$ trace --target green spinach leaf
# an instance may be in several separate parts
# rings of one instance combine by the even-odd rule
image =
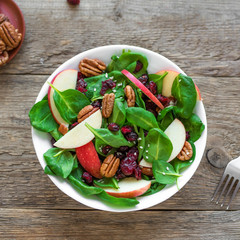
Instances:
[[[126,109],[126,115],[127,121],[140,127],[146,130],[149,130],[153,128],[158,128],[158,124],[154,114],[142,108],[138,107],[131,107]]]
[[[161,161],[167,161],[169,158],[171,154],[173,147],[171,142],[167,135],[161,130],[157,128],[152,128],[148,133],[145,144],[145,150],[143,154],[144,159],[148,162],[152,162],[150,163]]]
[[[165,72],[165,73],[161,75],[155,74],[150,74],[148,75],[149,79],[149,81],[152,81],[156,83],[157,87],[157,93],[161,94],[162,93],[163,81],[164,77],[169,73],[167,72]]]
[[[176,172],[175,171],[173,167],[170,163],[163,161],[154,161],[152,165],[153,174],[157,182],[161,184],[172,184],[176,182],[177,178],[181,176]]]
[[[138,152],[139,150],[138,161],[140,161],[142,159],[143,153],[145,149],[145,140],[144,131],[141,127],[138,134],[139,138],[138,139]]]
[[[190,117],[196,104],[197,98],[197,94],[196,90],[195,85],[191,78],[182,74],[179,74],[175,79],[172,86],[172,95],[177,99],[177,103],[176,114],[181,117],[186,119]]]
[[[180,121],[184,124],[186,131],[189,131],[190,138],[189,140],[194,142],[198,140],[201,137],[203,130],[204,132],[205,126],[197,115],[193,113],[190,117],[191,118],[187,119],[180,118]]]
[[[58,128],[55,128],[55,129],[48,133],[52,134],[50,135],[56,140],[54,141],[58,141],[63,135],[58,131]]]
[[[97,180],[95,180],[93,181],[95,185],[96,185],[102,188],[107,187],[118,189],[119,189],[118,182],[116,179],[117,178],[111,177],[113,178],[105,178]]]
[[[69,177],[68,176],[71,172],[73,168],[74,164],[74,158],[72,154],[69,151],[60,149],[58,148],[52,148],[45,152],[43,156],[49,169],[56,175],[65,178]]]
[[[110,129],[103,128],[99,129],[95,129],[92,127],[87,123],[85,123],[86,127],[95,135],[96,139],[99,139],[104,142],[108,145],[112,146],[113,147],[118,148],[121,146],[128,146],[130,147],[134,145],[134,143],[132,142],[128,142],[120,131],[114,133],[109,130]]]
[[[105,142],[98,138],[96,138],[95,141],[95,148],[99,155],[100,154],[102,156],[106,157],[108,155],[113,154],[116,150],[116,148],[112,148],[108,153],[107,155],[102,152],[103,147],[104,147],[109,144],[106,144]]]
[[[169,107],[164,108],[159,114],[157,118],[158,122],[159,120],[159,125],[162,130],[165,131],[167,128],[172,122],[175,118],[174,109],[177,107],[173,106],[169,106]]]
[[[147,196],[151,195],[160,191],[166,186],[165,184],[161,184],[157,182],[153,183],[152,183],[150,188],[142,195],[140,196]]]
[[[33,127],[40,131],[46,132],[50,132],[59,127],[58,126],[58,125],[54,119],[51,112],[48,104],[48,100],[43,100],[41,101],[36,103],[32,108],[29,113],[29,116],[31,124]]]
[[[115,123],[119,125],[120,127],[123,126],[124,123],[126,118],[126,111],[125,106],[123,100],[118,98],[119,99],[116,99],[115,98],[113,111],[109,119],[109,123]]]

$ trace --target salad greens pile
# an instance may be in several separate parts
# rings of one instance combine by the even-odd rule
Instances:
[[[193,113],[197,100],[197,94],[194,83],[190,77],[180,74],[175,79],[172,86],[172,98],[163,98],[168,100],[162,111],[156,110],[156,105],[148,99],[142,91],[129,80],[126,76],[121,73],[123,69],[127,70],[143,83],[161,101],[163,86],[163,80],[167,76],[167,72],[161,75],[157,74],[149,74],[147,70],[148,66],[148,59],[143,54],[124,50],[120,56],[113,55],[104,73],[97,76],[83,77],[86,84],[85,91],[82,92],[77,89],[69,89],[61,92],[50,84],[54,91],[53,99],[58,110],[61,116],[70,126],[70,131],[77,121],[77,116],[80,110],[89,104],[100,103],[103,98],[101,91],[103,84],[106,80],[112,80],[115,84],[113,88],[108,88],[105,93],[115,93],[115,98],[113,112],[109,118],[103,118],[101,129],[95,129],[91,125],[86,123],[87,128],[94,134],[95,138],[93,142],[101,162],[110,154],[114,154],[119,153],[119,149],[124,146],[128,151],[133,148],[137,151],[136,168],[131,175],[139,179],[143,179],[151,181],[151,186],[142,196],[150,195],[160,191],[168,184],[174,184],[181,175],[181,171],[192,164],[195,158],[196,152],[194,142],[200,138],[205,126],[197,115]],[[83,176],[85,170],[78,161],[75,149],[62,149],[54,147],[43,154],[46,164],[44,172],[49,175],[58,176],[66,180],[78,191],[84,195],[97,195],[102,201],[115,206],[129,207],[138,204],[137,198],[119,198],[111,196],[104,191],[104,187],[119,188],[118,184],[121,179],[125,177],[120,168],[114,177],[101,179],[93,178],[93,182],[89,184]],[[55,120],[49,107],[48,97],[46,95],[41,101],[36,103],[29,112],[29,116],[31,124],[34,128],[40,131],[49,133],[55,141],[59,140],[63,135],[59,132],[59,125]],[[168,127],[176,118],[180,120],[184,126],[187,132],[188,142],[192,145],[193,155],[188,161],[181,161],[177,158],[167,162],[172,152],[173,148],[172,142],[164,132]],[[127,85],[131,86],[135,94],[135,107],[128,107],[124,90]],[[152,165],[153,176],[148,176],[142,173],[138,165],[143,158]],[[137,137],[134,139],[129,139],[122,133],[121,128],[125,126],[130,126]],[[115,132],[108,129],[109,123],[116,123],[120,130]]]

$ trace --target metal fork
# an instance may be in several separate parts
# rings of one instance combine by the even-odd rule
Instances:
[[[223,195],[226,190],[227,190],[226,195],[225,193],[223,201],[220,206],[223,207],[227,197],[233,188],[234,185],[236,185],[234,190],[233,191],[232,196],[231,196],[226,209],[228,210],[230,205],[232,201],[235,197],[240,187],[240,157],[239,157],[235,159],[230,161],[227,166],[217,187],[211,200],[212,201],[213,201],[217,194],[225,179],[226,179],[226,181],[223,187],[221,192],[218,197],[216,201],[216,204],[218,204],[220,199]],[[230,180],[232,180],[230,186],[228,186],[230,182]]]

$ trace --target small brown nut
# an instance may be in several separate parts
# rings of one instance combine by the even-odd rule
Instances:
[[[102,116],[105,118],[109,118],[111,116],[113,109],[114,105],[115,97],[114,93],[109,93],[111,94],[105,94],[102,101]]]
[[[128,107],[134,107],[135,105],[135,93],[133,89],[130,85],[127,85],[124,90],[125,94],[127,98],[127,103]]]
[[[6,21],[4,21],[4,22],[0,24],[0,37],[4,42],[6,45],[6,50],[12,50],[12,49],[17,47],[19,44],[22,38],[22,34],[20,33],[18,33],[18,29],[15,28],[10,22]]]
[[[0,37],[0,54],[2,54],[5,49],[6,51],[6,45],[2,39]]]
[[[92,59],[84,58],[84,59],[80,61],[79,65],[79,69],[81,73],[87,77],[96,76],[102,74],[106,67],[105,63],[98,59]]]
[[[79,123],[81,122],[87,118],[98,110],[99,110],[99,108],[95,108],[91,105],[89,105],[85,106],[83,109],[82,108],[78,114],[77,119],[78,117],[78,121]]]
[[[192,157],[193,153],[192,147],[190,143],[186,141],[185,142],[185,143],[182,150],[181,151],[177,156],[178,159],[182,161],[184,161],[188,160]]]
[[[58,129],[59,132],[64,135],[68,132],[68,127],[64,124],[60,124],[59,128]]]
[[[107,177],[108,178],[113,177],[116,173],[118,169],[120,163],[120,159],[115,157],[112,153],[111,155],[107,156],[103,162],[100,169],[100,173],[103,177]]]
[[[6,21],[9,21],[8,17],[3,14],[0,14],[0,24],[1,24]]]
[[[140,165],[141,171],[142,173],[148,176],[153,176],[152,168],[148,167],[141,167]]]
[[[0,66],[4,65],[8,60],[9,58],[8,52],[7,51],[3,51],[3,52],[0,56]]]

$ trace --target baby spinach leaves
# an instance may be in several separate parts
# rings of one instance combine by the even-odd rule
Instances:
[[[55,140],[56,141],[57,141],[63,136],[58,130],[58,128],[53,129],[51,132],[49,132],[51,135]]]
[[[95,185],[100,186],[98,187],[105,188],[103,187],[107,188],[108,187],[117,189],[119,188],[118,183],[116,179],[117,178],[111,177],[113,178],[105,178],[97,180],[95,180],[93,181]]]
[[[128,71],[132,72],[134,71],[136,67],[137,61],[140,61],[142,64],[143,65],[141,70],[136,73],[135,74],[135,75],[137,78],[141,76],[144,72],[145,74],[148,66],[148,61],[145,55],[141,54],[142,53],[130,52],[123,52],[119,57],[115,55],[112,56],[112,60],[109,65],[108,65],[106,70],[107,72],[111,72],[117,70],[117,71],[121,71],[124,69],[128,70]]]
[[[50,174],[49,168],[56,176],[59,176],[66,179],[71,172],[73,168],[74,164],[74,158],[72,154],[68,151],[57,148],[51,148],[43,155],[47,165],[47,168],[45,169],[45,173]]]
[[[173,106],[169,106],[169,107],[164,108],[159,114],[157,118],[158,122],[159,120],[159,125],[162,130],[165,131],[167,128],[172,122],[175,118],[174,109],[177,107]]]
[[[111,132],[111,131],[105,128],[97,129],[95,129],[92,127],[87,123],[85,123],[86,127],[95,135],[96,139],[99,139],[108,145],[112,146],[113,147],[118,148],[121,146],[126,146],[130,147],[134,145],[134,143],[132,142],[128,142],[120,131],[115,132]]]
[[[205,126],[202,122],[200,118],[195,114],[193,113],[189,119],[185,119],[181,118],[180,121],[184,124],[186,131],[189,131],[190,139],[190,140],[194,142],[198,140],[201,136],[201,135],[205,128]]]
[[[50,85],[54,90],[53,98],[56,106],[61,116],[64,120],[70,124],[76,122],[77,116],[80,110],[84,107],[90,104],[90,102],[86,96],[82,93],[74,89],[69,89],[62,92],[58,90],[52,85],[50,83]]]
[[[58,125],[54,119],[51,112],[48,104],[48,100],[43,100],[41,101],[36,103],[32,108],[29,113],[29,115],[30,121],[32,126],[40,131],[46,132],[50,132],[54,130],[58,127]]]
[[[126,117],[126,111],[123,100],[118,98],[119,99],[116,99],[115,98],[113,111],[110,118],[109,119],[109,123],[115,123],[119,125],[120,127],[124,124]]]
[[[154,161],[152,165],[152,168],[153,174],[157,182],[163,184],[172,184],[176,182],[177,178],[181,176],[175,171],[173,166],[169,163],[164,161]]]
[[[161,93],[160,94],[162,93],[163,81],[164,77],[168,74],[167,70],[165,73],[161,75],[155,74],[150,74],[148,75],[149,79],[149,81],[152,81],[156,83],[157,87],[157,93]]]
[[[144,159],[149,162],[153,163],[153,162],[162,160],[163,161],[167,161],[169,158],[171,154],[173,148],[172,144],[170,140],[165,133],[161,130],[157,128],[152,128],[148,133],[145,144],[145,150],[143,154]]]
[[[140,127],[146,130],[149,130],[153,128],[158,128],[158,124],[154,115],[154,114],[142,108],[138,107],[131,107],[126,109],[126,115],[127,121]]]
[[[195,86],[191,78],[182,74],[179,74],[175,79],[172,86],[172,95],[177,99],[177,103],[176,114],[181,117],[186,119],[190,117],[196,104],[197,94]]]
[[[138,139],[138,149],[139,153],[138,158],[138,160],[139,162],[142,158],[145,147],[145,138],[144,131],[141,127],[138,134],[139,138]]]
[[[155,183],[152,183],[150,188],[142,195],[140,196],[146,196],[151,195],[160,191],[166,186],[165,184],[161,184],[157,182],[153,182]]]

